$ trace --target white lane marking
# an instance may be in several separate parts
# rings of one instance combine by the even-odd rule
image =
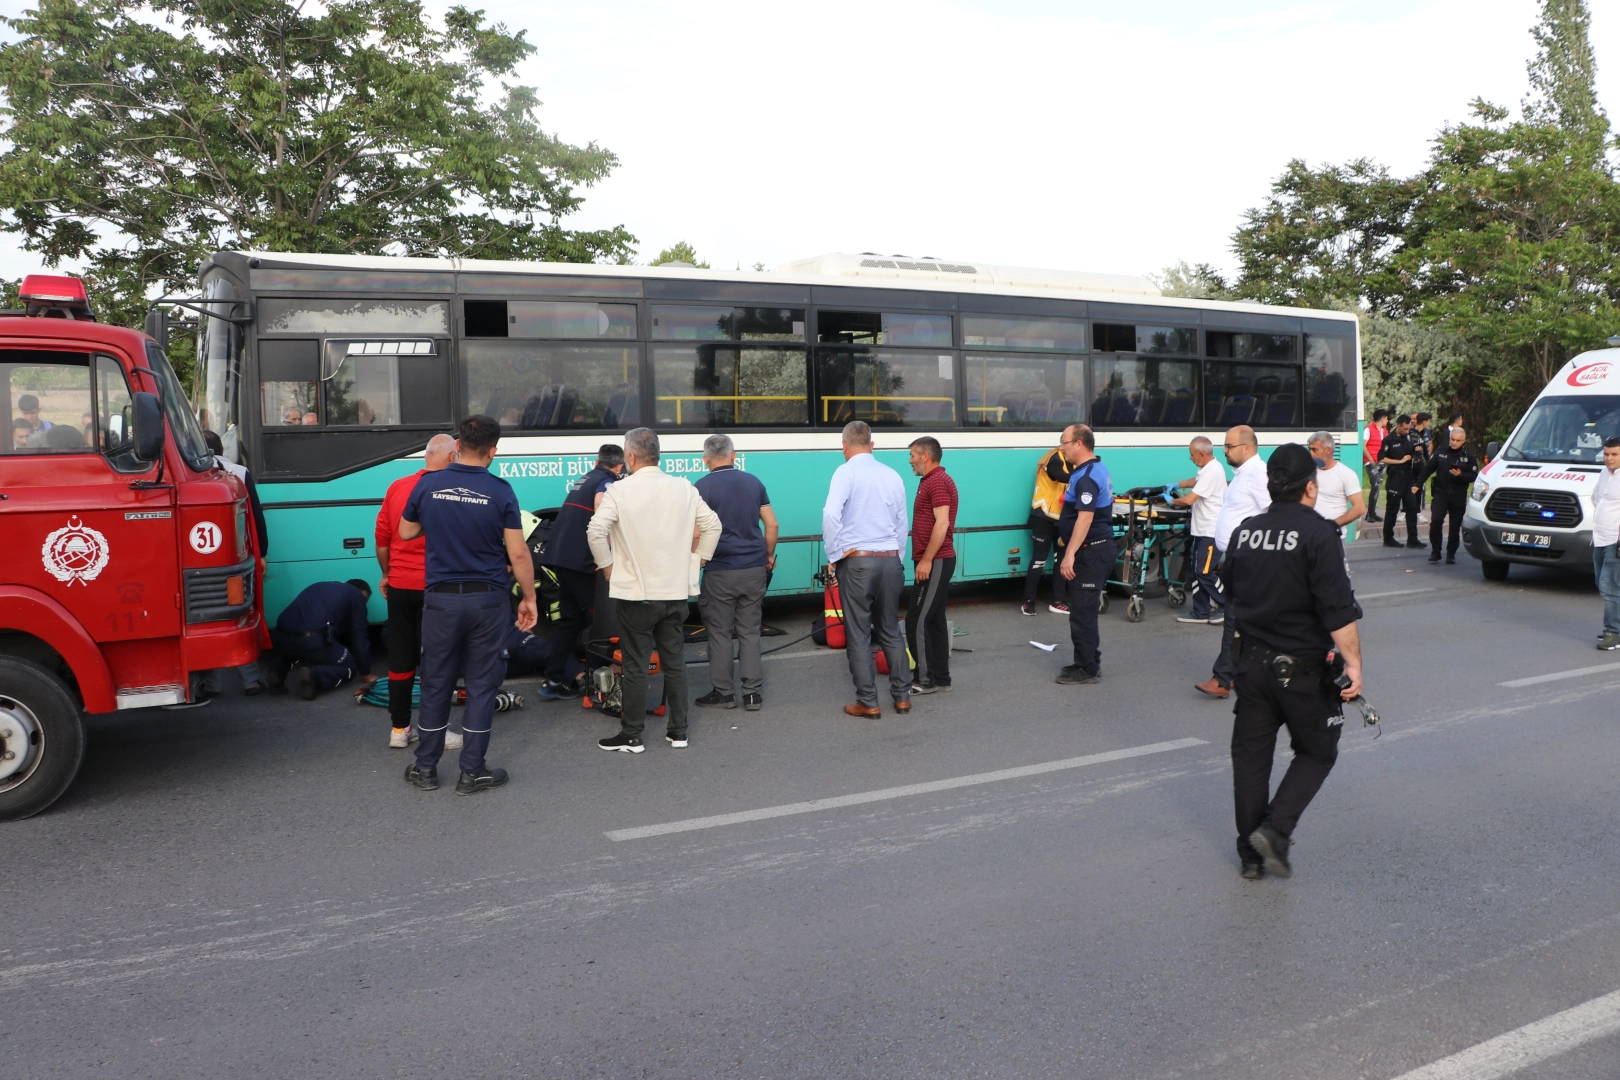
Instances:
[[[1019,778],[1143,756],[1207,744],[1203,739],[1186,738],[1044,763],[860,793],[640,827],[609,831],[605,835],[616,842],[826,810]]]
[[[1394,1080],[1496,1080],[1595,1040],[1620,1031],[1620,991],[1616,991],[1508,1032],[1455,1054],[1399,1076]]]
[[[1420,588],[1390,591],[1360,595],[1355,598],[1361,600],[1368,600],[1431,592],[1436,590],[1430,587]]]
[[[1592,674],[1620,671],[1620,663],[1611,663],[1507,681],[1498,683],[1498,687],[1515,688],[1552,682]]]

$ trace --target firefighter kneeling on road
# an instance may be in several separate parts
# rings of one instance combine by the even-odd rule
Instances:
[[[1221,574],[1235,627],[1236,696],[1232,749],[1238,851],[1244,879],[1259,879],[1265,872],[1289,878],[1288,847],[1299,818],[1333,768],[1343,721],[1342,705],[1361,693],[1361,660],[1354,599],[1337,529],[1313,511],[1317,496],[1316,466],[1305,446],[1288,443],[1274,451],[1267,464],[1267,486],[1273,502],[1267,511],[1241,522],[1230,543]],[[1269,784],[1277,731],[1287,725],[1294,757],[1273,798]],[[1337,668],[1327,657],[1336,650],[1349,684],[1342,689],[1333,683]]]

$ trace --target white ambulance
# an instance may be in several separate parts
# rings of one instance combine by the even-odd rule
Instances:
[[[1592,492],[1603,468],[1603,440],[1620,434],[1620,347],[1582,353],[1564,365],[1547,385],[1498,452],[1493,445],[1487,455],[1493,459],[1472,486],[1463,524],[1463,544],[1481,563],[1485,578],[1505,580],[1512,563],[1550,567],[1592,575]]]

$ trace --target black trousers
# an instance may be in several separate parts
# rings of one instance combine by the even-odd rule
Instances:
[[[945,686],[951,685],[949,662],[951,643],[947,619],[947,602],[948,586],[954,571],[956,557],[934,559],[929,579],[915,584],[906,620],[906,630],[908,645],[916,666],[916,681]]]
[[[271,631],[272,641],[276,651],[274,669],[278,677],[285,680],[294,661],[301,663],[313,670],[319,690],[333,690],[358,674],[357,663],[349,649],[339,640],[328,641],[325,636],[283,632],[278,628]]]
[[[1111,539],[1098,543],[1088,544],[1075,553],[1074,565],[1075,575],[1070,582],[1070,606],[1069,623],[1075,664],[1090,674],[1097,674],[1100,668],[1099,602],[1109,574],[1117,559],[1117,543]]]
[[[1466,506],[1467,492],[1466,488],[1449,489],[1436,486],[1433,492],[1433,500],[1431,512],[1430,541],[1432,552],[1440,554],[1443,525],[1448,524],[1449,528],[1446,538],[1446,554],[1454,557],[1459,547],[1461,523]]]
[[[622,705],[621,734],[640,738],[646,723],[646,706],[651,654],[657,650],[664,681],[664,697],[667,707],[667,734],[684,738],[688,729],[688,696],[684,659],[685,637],[683,628],[689,605],[687,599],[634,601],[616,598],[614,605],[616,610],[622,659],[621,701]]]
[[[587,627],[596,604],[596,573],[557,567],[551,567],[559,586],[559,618],[550,628],[550,652],[545,673],[548,680],[559,683],[565,681],[567,659],[574,653],[580,633]]]
[[[421,643],[424,593],[420,591],[390,587],[386,598],[388,642],[387,652],[389,703],[388,711],[392,728],[410,727],[412,711],[412,690],[421,653]]]
[[[1235,812],[1239,852],[1247,854],[1249,836],[1264,822],[1288,837],[1335,764],[1342,723],[1342,704],[1325,690],[1319,677],[1295,678],[1287,688],[1278,684],[1269,667],[1246,658],[1238,664],[1234,684],[1236,695],[1231,751],[1233,764]],[[1278,729],[1287,726],[1294,756],[1273,797],[1270,791],[1270,778]]]
[[[1057,522],[1036,510],[1029,519],[1032,547],[1031,563],[1026,575],[1024,597],[1025,603],[1036,599],[1040,582],[1045,573],[1046,564],[1049,556],[1054,556],[1054,571],[1052,575],[1052,600],[1054,604],[1068,602],[1070,584],[1057,570],[1057,564],[1061,561],[1062,549],[1059,543],[1059,527]]]
[[[1410,474],[1397,475],[1392,471],[1387,477],[1386,503],[1383,527],[1383,538],[1386,543],[1395,541],[1396,517],[1404,512],[1406,518],[1408,542],[1418,541],[1418,494],[1412,491],[1412,478]]]

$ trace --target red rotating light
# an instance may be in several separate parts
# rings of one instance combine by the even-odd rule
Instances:
[[[82,280],[74,277],[63,275],[30,274],[24,277],[19,288],[20,299],[26,302],[68,304],[89,306],[88,296]]]

